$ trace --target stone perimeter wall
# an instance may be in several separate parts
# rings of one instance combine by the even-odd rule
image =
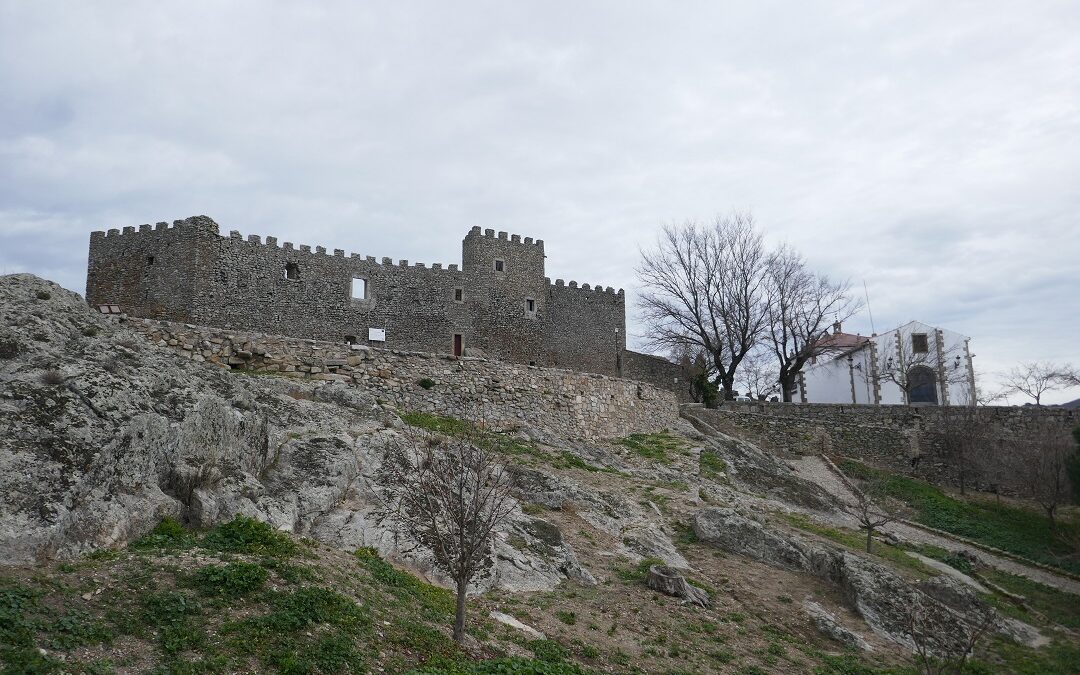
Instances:
[[[644,383],[598,375],[484,359],[381,349],[310,340],[127,317],[121,319],[155,343],[191,360],[253,373],[270,373],[301,379],[343,382],[358,387],[407,410],[468,417],[502,429],[523,425],[538,426],[571,438],[601,439],[670,429],[678,419],[678,405],[674,393]],[[433,382],[429,390],[418,384],[427,378]]]
[[[716,410],[699,409],[695,413],[717,429],[752,441],[764,448],[801,454],[826,453],[860,460],[898,473],[912,474],[935,483],[957,486],[959,482],[956,463],[945,450],[941,432],[948,409],[936,406],[809,404],[729,401]],[[1040,407],[987,406],[974,409],[982,427],[990,438],[1022,437],[1038,425],[1052,425],[1067,433],[1080,424],[1080,410]],[[968,475],[967,485],[983,490],[991,490],[996,487],[978,475]],[[982,452],[1003,452],[999,443],[991,442]],[[995,488],[1005,493],[1015,492],[1015,487],[1006,483]],[[911,459],[914,454],[922,455],[917,468],[912,470]]]

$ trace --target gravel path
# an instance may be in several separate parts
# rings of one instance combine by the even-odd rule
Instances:
[[[984,564],[1012,574],[1025,577],[1051,587],[1080,596],[1080,583],[1072,579],[975,548],[959,541],[900,523],[891,523],[882,529],[904,540],[937,546],[950,551],[970,551]],[[800,477],[815,483],[845,503],[851,504],[855,502],[855,497],[841,479],[818,456],[805,456],[788,462]],[[841,512],[829,514],[816,514],[835,526],[857,529],[859,525],[854,518]]]

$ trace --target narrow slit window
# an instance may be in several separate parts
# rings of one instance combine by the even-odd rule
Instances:
[[[368,297],[368,281],[364,278],[353,278],[351,288],[351,296],[353,300],[366,300]]]
[[[463,302],[463,288],[454,288],[454,302]]]

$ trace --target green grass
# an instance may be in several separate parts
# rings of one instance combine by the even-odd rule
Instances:
[[[454,595],[448,590],[429,584],[410,574],[396,568],[381,558],[375,550],[370,548],[362,548],[355,551],[355,556],[366,569],[371,573],[373,578],[382,585],[394,596],[412,598],[422,607],[426,616],[433,621],[444,621],[454,615],[456,610]]]
[[[778,515],[796,528],[813,533],[831,540],[853,550],[866,552],[866,537],[864,532],[852,530],[835,528],[820,524],[802,513],[785,513]],[[923,578],[941,574],[917,559],[907,554],[904,549],[886,545],[874,540],[871,549],[871,554],[889,561],[895,565],[906,569]]]
[[[1042,513],[1008,504],[971,497],[966,499],[950,496],[937,487],[918,480],[885,472],[852,460],[846,460],[841,463],[842,470],[850,476],[859,479],[882,479],[888,495],[907,503],[915,512],[914,521],[1049,565],[1080,573],[1080,563],[1075,555],[1079,551],[1067,542],[1080,541],[1080,522],[1059,518],[1057,535],[1051,531],[1048,518]],[[1073,558],[1065,559],[1071,553]]]
[[[408,425],[447,436],[462,439],[482,448],[512,455],[532,455],[548,459],[535,445],[507,435],[486,430],[469,421],[447,416],[442,416],[425,412],[412,411],[399,413],[400,418]]]
[[[672,459],[669,453],[674,453],[682,450],[687,447],[686,441],[680,437],[667,431],[649,434],[632,434],[619,440],[618,443],[628,448],[638,456],[663,463],[670,463]]]
[[[1037,615],[1044,617],[1046,621],[1039,621],[1039,617],[1023,611],[1007,600],[995,597],[990,600],[1004,612],[1030,623],[1048,623],[1061,625],[1073,630],[1080,630],[1080,597],[1057,589],[1052,588],[1026,578],[995,569],[987,569],[979,574],[989,581],[1013,593],[1024,596],[1027,602]]]
[[[726,462],[714,453],[706,450],[701,452],[699,462],[701,475],[707,478],[715,478],[719,476],[726,476],[727,470]]]

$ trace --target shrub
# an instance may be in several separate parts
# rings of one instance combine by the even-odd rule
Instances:
[[[560,663],[565,661],[568,655],[567,650],[560,644],[554,640],[546,639],[531,640],[527,645],[532,652],[537,660],[550,663]]]
[[[143,600],[143,618],[146,623],[157,628],[160,645],[165,652],[173,654],[200,646],[205,642],[205,633],[193,624],[191,618],[201,613],[199,605],[195,600],[180,592],[174,591],[164,591],[147,595]]]
[[[245,516],[238,515],[231,521],[219,525],[206,534],[201,545],[205,548],[222,552],[252,554],[286,557],[296,553],[297,545],[286,535],[273,529],[270,525]]]
[[[99,334],[99,328],[96,326],[91,324],[83,327],[81,331],[82,335],[86,337],[93,337]]]
[[[42,289],[43,290],[39,290],[35,293],[35,297],[40,300],[48,300],[52,297],[50,292]]]
[[[39,379],[42,384],[53,386],[64,384],[66,378],[64,376],[60,371],[52,369],[44,371],[40,376]]]
[[[136,540],[130,544],[130,548],[138,550],[157,549],[184,549],[192,547],[195,543],[195,539],[178,521],[171,517],[165,517],[151,532]]]
[[[425,390],[429,390],[433,388],[436,384],[434,380],[425,377],[417,381],[417,384]]]
[[[565,624],[570,625],[576,625],[576,614],[571,611],[563,611],[561,610],[556,612],[556,616],[559,620]]]
[[[194,586],[201,592],[207,595],[215,595],[233,598],[248,595],[261,588],[265,583],[268,577],[268,571],[260,565],[244,562],[235,562],[222,566],[212,564],[201,567],[195,571],[192,581]]]

